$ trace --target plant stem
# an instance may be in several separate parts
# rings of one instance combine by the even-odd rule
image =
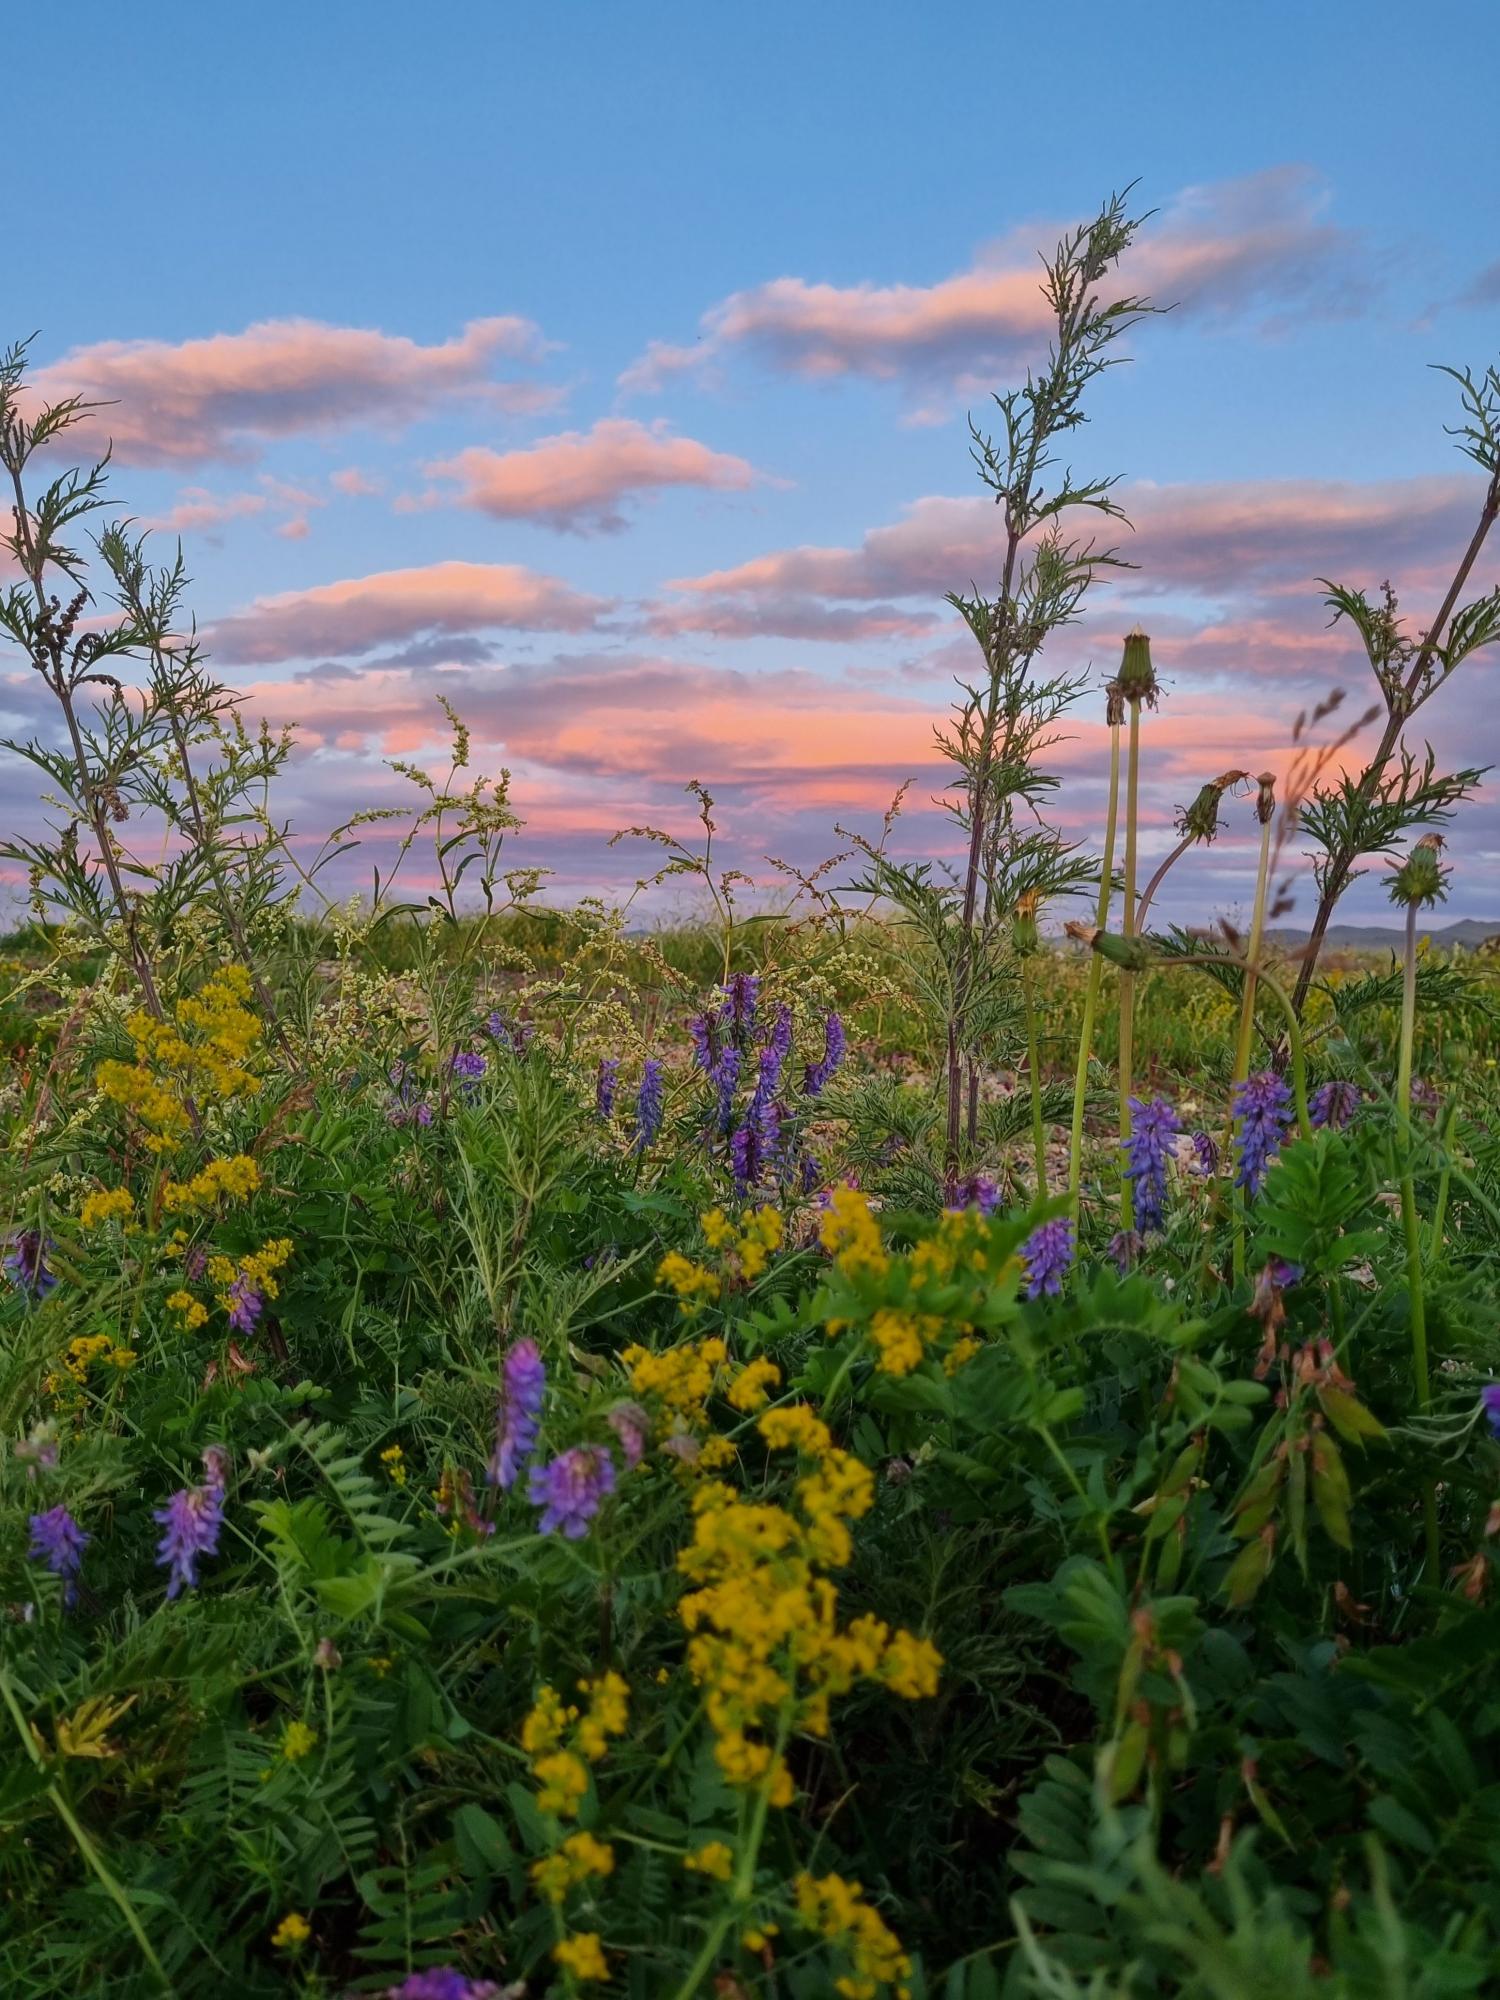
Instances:
[[[1033,975],[1033,958],[1029,955],[1022,960],[1021,979],[1026,1022],[1033,1147],[1036,1172],[1036,1199],[1046,1199],[1048,1195],[1045,1134],[1043,1117],[1041,1072]]]
[[[1070,1145],[1069,1184],[1075,1233],[1079,1222],[1082,1143],[1089,1064],[1092,1056],[1094,1023],[1102,975],[1102,961],[1097,953],[1091,953],[1076,1069]],[[1118,810],[1120,762],[1120,728],[1118,721],[1111,723],[1110,774],[1105,839],[1095,923],[1101,931],[1107,927],[1112,886]]]
[[[1232,1081],[1232,1090],[1247,1081],[1253,1037],[1258,973],[1262,944],[1268,885],[1272,822],[1269,814],[1262,818],[1257,878]],[[1237,1281],[1243,1278],[1245,1258],[1245,1206],[1242,1194],[1236,1196],[1233,1247],[1233,1274]]]
[[[1397,1080],[1398,1135],[1403,1148],[1400,1195],[1406,1257],[1414,1381],[1418,1409],[1424,1413],[1430,1409],[1431,1397],[1420,1232],[1416,1206],[1410,1104],[1415,1022],[1417,901],[1408,902],[1403,965],[1402,1007]],[[1429,1477],[1423,1489],[1423,1510],[1429,1583],[1436,1585],[1441,1572],[1434,1481]]]
[[[1129,720],[1122,932],[1127,941],[1135,936],[1140,711],[1141,701],[1133,698],[1129,704]],[[1134,1054],[1133,1044],[1135,973],[1122,968],[1119,977],[1119,1121],[1122,1146],[1131,1139]],[[1129,1233],[1134,1226],[1134,1184],[1122,1171],[1120,1189],[1120,1215],[1122,1231]]]

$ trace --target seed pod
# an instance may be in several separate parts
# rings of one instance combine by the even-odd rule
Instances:
[[[1123,723],[1125,714],[1125,696],[1118,680],[1112,680],[1106,684],[1106,722],[1111,727],[1118,727]]]
[[[1256,813],[1258,821],[1263,825],[1267,823],[1275,816],[1275,774],[1271,772],[1263,772],[1257,778],[1258,792],[1256,804]]]

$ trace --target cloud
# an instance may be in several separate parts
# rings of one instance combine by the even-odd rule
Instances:
[[[1500,258],[1481,269],[1460,296],[1458,303],[1467,306],[1485,306],[1500,302]]]
[[[528,519],[559,530],[610,532],[626,526],[622,503],[629,496],[672,485],[731,490],[747,488],[757,475],[745,459],[714,451],[692,438],[673,436],[664,421],[648,426],[626,419],[598,421],[588,433],[569,432],[541,439],[533,446],[505,453],[474,446],[423,468],[429,478],[457,484],[456,504],[502,519]]]
[[[1096,615],[1119,622],[1119,607],[1154,598],[1197,601],[1193,628],[1215,623],[1214,611],[1253,612],[1268,628],[1289,616],[1312,643],[1323,630],[1319,574],[1369,587],[1388,574],[1417,589],[1458,554],[1472,529],[1481,496],[1481,483],[1461,475],[1369,482],[1288,480],[1121,488],[1117,495],[1135,529],[1104,522],[1103,532],[1137,568],[1118,576],[1094,604],[1110,608]],[[873,529],[854,547],[801,546],[769,553],[728,568],[668,581],[668,595],[648,607],[649,628],[661,635],[697,630],[729,638],[786,634],[806,639],[874,639],[930,632],[947,591],[991,588],[1004,554],[1001,517],[988,499],[929,496],[912,503],[898,522]]]
[[[656,392],[681,373],[715,365],[732,351],[745,351],[769,367],[815,381],[855,376],[900,381],[920,389],[968,390],[1037,360],[1044,348],[1051,320],[1039,287],[1036,248],[1062,234],[1055,224],[1033,223],[982,249],[968,268],[929,285],[859,283],[851,287],[786,275],[733,294],[704,313],[695,347],[656,341],[619,379],[626,392]],[[1304,167],[1284,166],[1233,181],[1183,189],[1123,260],[1119,287],[1175,306],[1174,319],[1282,330],[1290,319],[1341,317],[1362,310],[1372,293],[1360,243],[1353,233],[1327,219],[1328,195],[1319,177]]]
[[[374,497],[384,492],[384,482],[366,473],[358,467],[339,468],[330,474],[330,485],[338,492],[349,497]]]
[[[229,665],[312,659],[325,655],[358,654],[432,634],[465,634],[484,629],[581,632],[595,627],[609,607],[607,601],[578,592],[560,580],[516,565],[445,561],[423,567],[388,571],[259,599],[246,610],[217,621],[208,628],[206,640],[216,660]]]
[[[420,418],[451,397],[475,397],[502,409],[532,411],[549,405],[557,392],[531,381],[496,378],[500,363],[535,364],[547,348],[534,324],[515,316],[473,320],[454,338],[431,345],[377,331],[299,319],[263,321],[243,330],[173,343],[156,340],[116,340],[78,347],[31,377],[31,397],[52,401],[73,395],[112,406],[93,413],[85,427],[91,445],[111,437],[115,458],[124,463],[146,465],[252,458],[265,439],[363,424],[392,427]]]

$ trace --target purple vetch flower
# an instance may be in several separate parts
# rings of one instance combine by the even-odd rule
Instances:
[[[1362,1094],[1358,1085],[1345,1079],[1329,1079],[1316,1088],[1309,1102],[1309,1117],[1312,1127],[1340,1131],[1351,1122],[1360,1106]]]
[[[718,1130],[728,1132],[733,1120],[734,1096],[738,1086],[740,1067],[740,1052],[732,1043],[722,1049],[709,1076],[717,1091],[716,1117]]]
[[[489,1482],[507,1491],[515,1484],[524,1463],[535,1447],[545,1392],[546,1372],[536,1341],[526,1336],[512,1343],[503,1357],[495,1442],[488,1468]]]
[[[1258,1194],[1270,1164],[1279,1151],[1291,1121],[1291,1093],[1285,1082],[1269,1069],[1253,1075],[1235,1087],[1233,1111],[1239,1126],[1235,1136],[1238,1165],[1236,1182],[1251,1200]]]
[[[759,1054],[757,1083],[742,1124],[731,1139],[730,1155],[737,1188],[740,1193],[760,1184],[769,1168],[774,1164],[780,1143],[781,1113],[774,1097],[779,1084],[782,1058],[774,1044],[763,1049]]]
[[[1142,1236],[1138,1230],[1119,1230],[1113,1235],[1107,1248],[1107,1252],[1122,1277],[1128,1275],[1138,1261],[1144,1247]]]
[[[551,1533],[560,1529],[566,1539],[576,1540],[582,1538],[606,1497],[615,1490],[616,1472],[613,1458],[605,1448],[596,1446],[574,1446],[544,1465],[533,1466],[529,1475],[528,1492],[532,1504],[542,1510],[538,1532]]]
[[[484,1030],[493,1040],[504,1045],[515,1055],[524,1055],[534,1034],[531,1025],[524,1021],[513,1022],[498,1011],[491,1011],[484,1022]]]
[[[1492,1382],[1485,1385],[1481,1393],[1481,1407],[1494,1436],[1500,1440],[1500,1382]]]
[[[983,1216],[991,1216],[1000,1205],[1001,1191],[995,1180],[987,1174],[976,1172],[963,1179],[950,1183],[947,1206],[951,1212],[961,1212],[971,1207],[977,1208]]]
[[[1209,1133],[1199,1130],[1190,1135],[1193,1158],[1193,1170],[1205,1178],[1211,1178],[1217,1173],[1219,1164],[1219,1147]]]
[[[83,1550],[91,1538],[78,1524],[65,1506],[59,1505],[46,1512],[30,1516],[29,1560],[45,1560],[49,1571],[65,1580],[64,1602],[70,1606],[77,1596],[73,1580],[78,1575]]]
[[[1126,1158],[1125,1175],[1134,1185],[1135,1223],[1142,1234],[1162,1229],[1165,1215],[1167,1162],[1170,1142],[1182,1129],[1177,1113],[1168,1100],[1159,1095],[1148,1102],[1131,1097],[1132,1130],[1130,1138],[1121,1142]]]
[[[1057,1296],[1061,1293],[1062,1280],[1072,1265],[1075,1247],[1073,1222],[1068,1216],[1042,1223],[1025,1240],[1020,1253],[1027,1270],[1027,1298],[1033,1300],[1041,1296]]]
[[[458,1050],[453,1055],[450,1066],[453,1075],[467,1091],[472,1091],[472,1087],[486,1075],[487,1063],[484,1054],[469,1050]]]
[[[719,1020],[729,1028],[736,1042],[743,1045],[753,1034],[758,1010],[760,981],[756,974],[738,973],[731,976],[725,989],[725,996],[719,1011]]]
[[[802,1154],[799,1166],[799,1180],[801,1193],[808,1196],[816,1189],[822,1177],[822,1168],[817,1156],[809,1151]]]
[[[778,1073],[790,1052],[792,1039],[792,1011],[789,1005],[782,1003],[778,1008],[772,1028],[766,1046],[776,1054]]]
[[[647,1058],[644,1063],[636,1104],[636,1131],[632,1149],[642,1153],[651,1145],[660,1131],[664,1105],[664,1088],[661,1062],[654,1058]]]
[[[606,1057],[599,1061],[596,1080],[596,1115],[601,1121],[608,1122],[612,1118],[616,1099],[620,1058]]]
[[[251,1280],[241,1273],[230,1283],[225,1294],[229,1327],[244,1334],[253,1332],[264,1308],[264,1297]]]
[[[153,1518],[167,1530],[157,1546],[157,1565],[169,1569],[168,1600],[173,1599],[184,1589],[197,1587],[196,1564],[201,1556],[216,1554],[223,1517],[224,1488],[222,1482],[210,1477],[200,1486],[183,1488],[173,1494],[165,1506],[153,1512]]]
[[[190,1247],[183,1259],[183,1272],[185,1280],[190,1283],[200,1283],[206,1272],[210,1254],[208,1247],[200,1244]]]
[[[706,1074],[712,1074],[716,1059],[712,1024],[708,1016],[701,1013],[690,1018],[687,1025],[690,1038],[693,1044],[695,1065]]]
[[[59,1281],[45,1263],[45,1253],[51,1247],[37,1230],[29,1229],[17,1233],[12,1251],[4,1259],[4,1268],[17,1288],[37,1299],[43,1298]]]
[[[471,1980],[455,1968],[439,1967],[412,1973],[401,1983],[382,1990],[379,2000],[500,2000],[501,1988],[494,1982],[487,1980]]]
[[[1303,1268],[1280,1257],[1273,1257],[1266,1268],[1272,1282],[1278,1290],[1286,1290],[1299,1283],[1303,1275]]]
[[[808,1066],[804,1078],[804,1089],[807,1095],[819,1096],[845,1057],[847,1045],[844,1026],[839,1013],[831,1012],[825,1016],[824,1031],[824,1053],[819,1061]]]
[[[631,1400],[616,1405],[606,1413],[606,1422],[620,1445],[627,1469],[632,1469],[639,1464],[644,1454],[649,1428],[649,1416],[641,1405]]]

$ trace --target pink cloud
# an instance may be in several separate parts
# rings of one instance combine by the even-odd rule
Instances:
[[[418,419],[449,398],[469,395],[515,411],[544,408],[556,392],[532,382],[496,379],[500,363],[534,364],[546,350],[536,326],[520,317],[471,320],[459,336],[431,345],[376,331],[298,319],[259,322],[245,330],[172,343],[156,340],[115,340],[77,348],[32,376],[31,395],[49,401],[72,395],[111,406],[92,414],[85,426],[90,446],[111,438],[116,459],[128,464],[163,464],[250,458],[263,439],[361,424],[387,427]]]
[[[930,284],[834,284],[786,275],[733,294],[705,312],[694,348],[656,341],[619,379],[625,391],[658,391],[675,375],[714,364],[730,351],[743,350],[780,370],[814,380],[858,376],[967,389],[1035,360],[1045,344],[1049,316],[1038,286],[1035,246],[1062,233],[1054,224],[1028,223],[980,252],[969,268]],[[1316,174],[1288,165],[1221,184],[1186,188],[1145,232],[1122,264],[1121,286],[1177,307],[1176,316],[1216,322],[1245,321],[1278,330],[1289,315],[1331,317],[1359,310],[1370,293],[1356,239],[1326,218],[1327,194]]]
[[[364,653],[427,635],[467,634],[488,629],[579,632],[593,628],[609,607],[606,601],[581,593],[556,578],[515,565],[445,561],[423,567],[388,571],[259,599],[246,610],[219,620],[208,628],[208,644],[217,659],[228,664],[259,663]]]
[[[723,490],[744,489],[754,481],[754,468],[743,458],[714,451],[694,439],[671,435],[664,421],[648,426],[630,420],[612,419],[598,421],[588,433],[570,432],[545,438],[528,447],[503,454],[477,446],[424,467],[428,477],[457,484],[456,504],[499,518],[531,519],[559,530],[614,531],[626,525],[621,503],[629,496],[669,486],[690,486]]]
[[[349,497],[372,497],[380,494],[384,489],[383,482],[367,474],[357,467],[348,467],[336,470],[330,474],[330,485],[337,491]]]

